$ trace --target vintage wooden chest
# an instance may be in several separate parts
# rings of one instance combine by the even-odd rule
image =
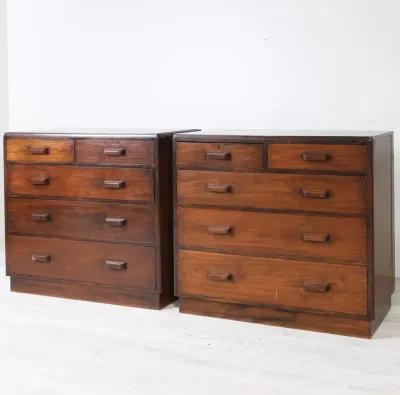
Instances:
[[[393,133],[367,132],[320,132],[204,131],[175,136],[175,235],[176,289],[180,299],[180,311],[184,312],[370,338],[389,310],[394,284],[393,200]]]
[[[4,138],[5,160],[6,239],[7,274],[11,277],[11,290],[16,291],[159,309],[173,301],[172,184],[172,131],[139,131],[132,130],[92,131],[80,130],[73,132],[7,133]]]

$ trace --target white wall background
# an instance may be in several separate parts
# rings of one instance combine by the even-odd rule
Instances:
[[[10,128],[15,129],[29,129],[55,127],[182,127],[325,129],[400,129],[400,1],[394,0],[95,0],[9,0],[8,10],[10,110]],[[399,186],[399,157],[400,145],[396,144],[396,179]]]

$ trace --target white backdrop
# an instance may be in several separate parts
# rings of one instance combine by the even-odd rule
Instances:
[[[10,129],[33,129],[55,127],[164,127],[318,129],[400,129],[400,1],[394,0],[98,0],[8,0]],[[399,164],[396,160],[396,180],[399,185]],[[396,154],[398,158],[400,146],[396,138]],[[396,190],[397,203],[400,196]]]

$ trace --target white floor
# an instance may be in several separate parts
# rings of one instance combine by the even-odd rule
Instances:
[[[400,290],[395,296],[391,312],[372,340],[366,340],[202,317],[179,314],[176,305],[159,312],[154,311],[22,294],[9,293],[9,280],[2,275],[0,281],[0,395],[51,395],[55,394],[94,395],[157,395],[161,394],[182,395],[212,395],[216,394],[243,395],[286,395],[321,394],[326,395],[367,394],[400,395]]]

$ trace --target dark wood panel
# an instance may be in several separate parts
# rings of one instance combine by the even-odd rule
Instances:
[[[121,242],[140,242],[155,243],[155,213],[152,207],[113,203],[81,202],[54,200],[11,198],[8,201],[8,232],[73,238],[91,240],[97,240]]]
[[[155,253],[154,248],[129,245],[125,244],[117,244],[75,241],[59,239],[51,239],[39,237],[32,237],[7,235],[7,267],[9,275],[28,275],[46,278],[62,279],[149,289],[156,290]]]
[[[342,218],[322,216],[267,213],[259,213],[225,210],[178,208],[178,241],[181,246],[198,249],[212,249],[227,252],[251,255],[272,255],[302,257],[313,257],[354,263],[364,265],[366,261],[366,220],[359,218]]]
[[[154,143],[150,141],[111,139],[85,139],[83,140],[76,140],[76,160],[78,163],[99,164],[125,164],[150,165],[154,164]]]
[[[6,160],[10,161],[39,163],[69,163],[74,161],[74,144],[72,139],[53,139],[49,138],[45,139],[39,138],[9,138],[5,139],[6,145],[5,150],[6,156]]]
[[[316,170],[336,170],[346,172],[367,172],[368,166],[367,150],[366,145],[341,145],[319,144],[268,144],[268,167],[272,169],[293,169]]]
[[[365,267],[357,266],[328,264],[312,262],[296,261],[284,259],[265,258],[180,250],[178,255],[179,275],[179,291],[181,296],[201,296],[233,302],[283,306],[361,315],[367,315],[367,275]]]
[[[351,336],[366,338],[371,337],[370,324],[368,321],[343,317],[324,316],[302,312],[294,312],[264,307],[227,303],[190,298],[181,298],[179,302],[180,306],[180,312],[185,313],[202,315],[265,324],[322,332]]]
[[[366,213],[366,185],[364,177],[348,176],[318,175],[282,174],[274,173],[240,173],[208,171],[181,170],[177,171],[177,204],[197,204],[236,207],[285,209],[351,213]]]
[[[211,168],[224,170],[259,169],[263,168],[263,144],[241,144],[219,143],[184,143],[179,142],[176,146],[176,165],[184,167],[186,166],[190,167]]]
[[[88,167],[54,166],[14,165],[8,165],[8,192],[12,194],[36,196],[88,198],[134,201],[154,201],[154,181],[153,170],[149,169],[127,168]]]

